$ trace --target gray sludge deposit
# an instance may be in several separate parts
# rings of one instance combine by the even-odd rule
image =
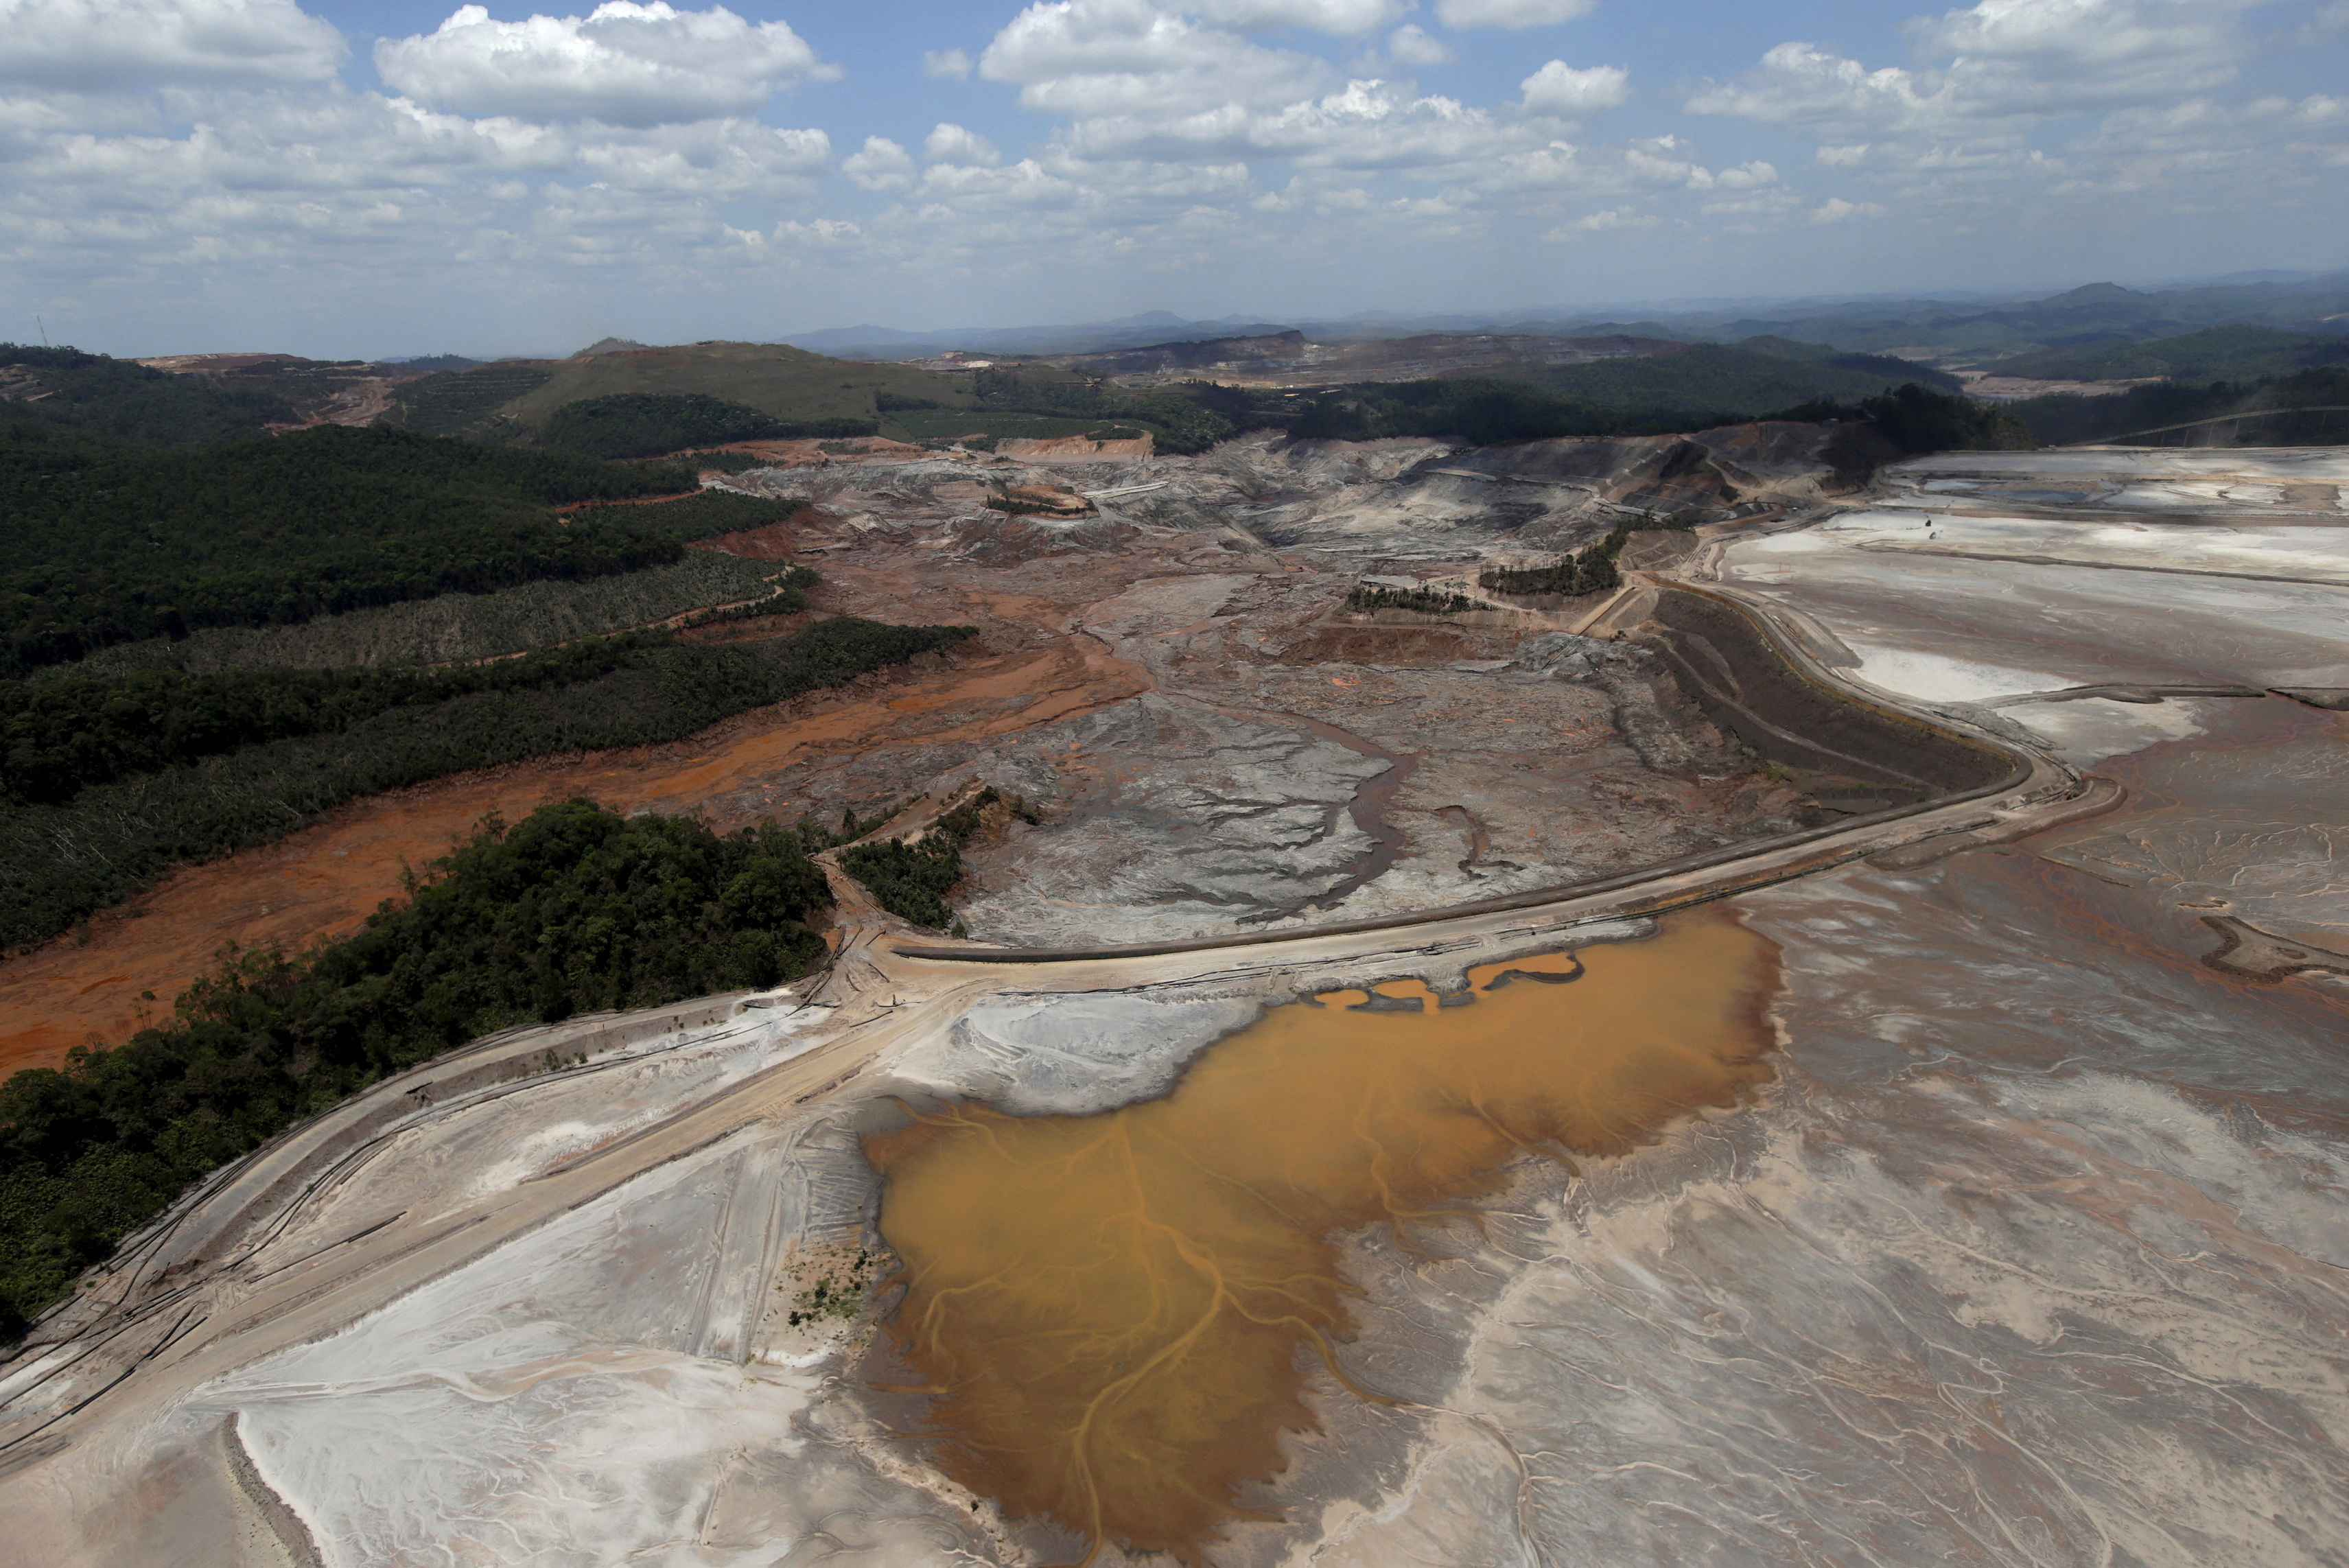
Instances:
[[[1680,441],[1285,448],[1256,439],[1201,458],[1004,472],[1084,490],[1163,485],[1064,526],[978,514],[992,467],[943,459],[745,475],[820,501],[827,579],[903,593],[951,577],[1047,598],[1134,678],[1135,695],[1024,729],[807,763],[773,784],[778,810],[989,781],[1041,809],[977,841],[961,903],[975,945],[1074,946],[1299,933],[1296,941],[1010,966],[907,956],[902,925],[858,924],[828,975],[630,1033],[607,1023],[584,1067],[407,1104],[374,1122],[362,1163],[287,1169],[245,1254],[150,1277],[132,1266],[4,1369],[0,1559],[44,1563],[1040,1564],[1064,1544],[947,1481],[869,1387],[872,1321],[801,1313],[808,1281],[870,1279],[875,1191],[855,1136],[927,1099],[981,1099],[1016,1114],[1085,1114],[1159,1094],[1211,1042],[1298,994],[1413,976],[1449,992],[1470,965],[1650,932],[1630,903],[1591,898],[1333,935],[1310,933],[1713,852],[1791,857],[1730,902],[1781,950],[1777,1081],[1745,1107],[1682,1119],[1633,1153],[1563,1169],[1533,1158],[1478,1224],[1345,1237],[1364,1333],[1339,1352],[1350,1377],[1402,1402],[1368,1406],[1317,1371],[1319,1420],[1216,1563],[2327,1565],[2349,1563],[2349,717],[2272,691],[2349,687],[2349,454],[2331,450],[1949,454],[1890,469],[1851,495],[1772,427]],[[1680,504],[1714,521],[1612,606],[1348,619],[1336,603],[1362,574],[1472,584],[1476,568],[1595,539],[1622,512]],[[1723,686],[1767,723],[1696,699],[1676,673],[1705,656],[1673,634],[1670,582],[1717,594],[1768,628]],[[1922,762],[1890,747],[1823,761],[1790,682],[1818,681],[1972,749]],[[2066,820],[2053,786],[2090,771],[2126,792],[2117,808]],[[1975,848],[1871,866],[1868,852],[1955,830]],[[1658,879],[1659,898],[1721,891],[1702,869]],[[1975,800],[1877,820],[1877,807],[1972,789]],[[1958,774],[1985,757],[2030,774],[2028,786]],[[1915,776],[1900,796],[1859,762]]]

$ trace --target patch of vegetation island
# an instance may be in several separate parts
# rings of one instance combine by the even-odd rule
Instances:
[[[1483,610],[1490,607],[1468,596],[1457,593],[1424,588],[1398,589],[1373,585],[1358,585],[1349,593],[1342,605],[1347,612],[1370,612],[1382,610],[1399,610],[1424,614],[1445,614]]]
[[[1601,541],[1568,557],[1566,561],[1547,567],[1487,570],[1479,576],[1479,586],[1506,596],[1578,596],[1615,591],[1622,583],[1617,560],[1634,531],[1686,529],[1691,525],[1680,513],[1661,518],[1650,513],[1619,525]]]
[[[972,627],[907,627],[840,617],[772,641],[707,645],[662,632],[634,634],[467,672],[250,672],[250,677],[182,677],[171,690],[255,701],[274,691],[256,724],[281,724],[279,734],[241,740],[224,712],[217,728],[173,732],[169,710],[153,707],[103,727],[95,761],[112,760],[119,774],[52,802],[32,793],[60,789],[54,766],[28,769],[19,803],[0,805],[0,946],[41,942],[160,879],[177,863],[206,860],[284,836],[346,800],[459,772],[540,756],[676,741],[731,716],[844,681],[972,635]],[[59,756],[36,746],[68,709],[36,709],[28,719],[28,761]],[[101,682],[68,688],[69,696],[97,707],[112,689]]]
[[[564,452],[495,448],[386,428],[323,427],[188,453],[131,445],[17,420],[0,426],[0,503],[12,525],[0,538],[0,676],[75,659],[103,646],[212,626],[286,624],[352,609],[551,579],[587,579],[676,561],[680,535],[646,517],[602,512],[564,523],[552,509],[558,504],[658,495],[696,487],[690,468],[615,463]]]
[[[1007,798],[989,786],[959,807],[941,815],[915,843],[895,840],[854,845],[840,851],[839,862],[887,912],[930,929],[961,931],[946,899],[966,872],[959,853],[980,826],[987,808]],[[1009,802],[1012,814],[1031,822],[1038,819],[1022,799],[1013,796]]]
[[[192,1182],[374,1082],[499,1028],[776,984],[804,973],[823,950],[806,920],[831,902],[823,877],[808,857],[834,841],[819,829],[763,824],[722,837],[692,819],[618,815],[583,799],[543,808],[510,828],[496,819],[347,938],[291,956],[269,951],[236,954],[178,999],[171,1019],[112,1049],[72,1051],[64,1068],[22,1070],[0,1085],[0,1337],[13,1337],[125,1236],[154,1218]]]

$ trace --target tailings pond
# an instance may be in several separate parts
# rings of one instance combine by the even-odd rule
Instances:
[[[1688,1110],[1729,1107],[1772,1075],[1765,1007],[1776,982],[1775,949],[1725,913],[1679,916],[1653,939],[1470,971],[1471,991],[1440,998],[1413,981],[1329,994],[1276,1009],[1206,1050],[1167,1096],[1101,1115],[1010,1117],[980,1105],[950,1106],[866,1140],[866,1155],[886,1180],[880,1226],[903,1262],[906,1293],[894,1317],[895,1347],[915,1373],[945,1470],[1015,1516],[1050,1519],[1086,1537],[1198,1561],[1245,1487],[1283,1469],[1282,1432],[1313,1429],[1309,1387],[1345,1383],[1331,1350],[1354,1332],[1337,1237],[1363,1225],[1391,1225],[1397,1239],[1459,1217],[1506,1187],[1518,1161],[1621,1153]]]

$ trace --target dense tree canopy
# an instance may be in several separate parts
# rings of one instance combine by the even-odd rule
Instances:
[[[72,659],[100,646],[216,625],[288,624],[338,611],[548,579],[592,577],[675,560],[678,543],[636,520],[563,524],[553,504],[653,495],[694,488],[691,470],[605,462],[566,453],[489,447],[383,428],[325,427],[192,452],[171,452],[60,432],[20,420],[0,427],[0,508],[11,524],[0,536],[0,676]]]
[[[136,685],[93,748],[102,765],[109,757],[121,777],[77,788],[55,751],[41,753],[53,766],[26,769],[25,789],[74,789],[59,802],[0,805],[0,945],[37,942],[147,886],[179,862],[202,861],[282,836],[347,799],[457,772],[550,754],[678,740],[732,715],[842,681],[968,636],[969,627],[896,627],[843,616],[779,639],[719,646],[681,642],[667,634],[641,634],[575,645],[528,659],[476,666],[481,673],[385,671],[320,679],[315,671],[254,671],[245,677],[183,676],[176,687]],[[169,688],[202,705],[203,723],[175,730],[171,716],[138,700]],[[37,707],[26,729],[71,753]],[[230,698],[269,693],[245,721],[226,709]],[[240,723],[279,726],[279,734],[235,743]]]
[[[305,954],[243,954],[179,998],[173,1020],[111,1050],[75,1053],[65,1068],[20,1071],[0,1085],[0,1336],[12,1336],[127,1234],[158,1214],[193,1181],[378,1079],[501,1027],[774,984],[802,973],[823,950],[804,919],[830,901],[825,882],[807,855],[830,839],[770,824],[722,837],[689,819],[620,815],[576,799],[543,808],[510,828],[494,820],[431,872],[404,904],[387,903],[353,936]]]
[[[216,389],[197,379],[74,349],[0,343],[0,383],[12,405],[8,412],[24,421],[59,426],[156,445],[184,447],[262,436],[270,424],[294,422],[296,412],[274,394],[256,388]]]

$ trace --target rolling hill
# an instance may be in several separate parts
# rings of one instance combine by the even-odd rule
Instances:
[[[2160,378],[2186,381],[2236,380],[2290,374],[2302,369],[2349,362],[2349,338],[2238,325],[2214,327],[2176,336],[2142,342],[2119,342],[2017,357],[1988,366],[1995,374],[2054,380],[2100,381]]]

